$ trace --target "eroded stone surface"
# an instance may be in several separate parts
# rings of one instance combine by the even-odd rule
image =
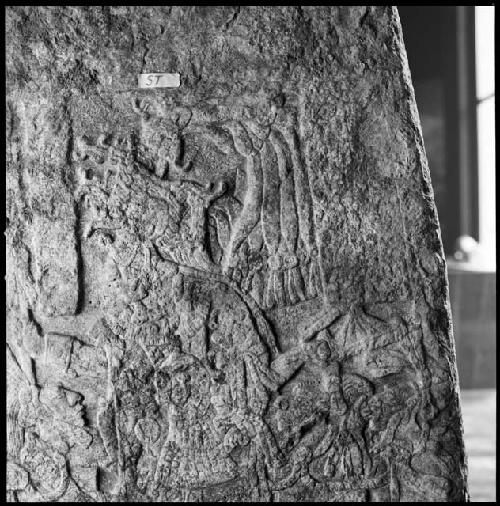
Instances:
[[[443,252],[397,12],[387,7],[108,7],[12,7],[7,10],[7,241],[8,487],[10,500],[142,501],[355,501],[464,500],[467,496],[462,430]],[[138,74],[179,72],[182,84],[176,89],[137,89]]]

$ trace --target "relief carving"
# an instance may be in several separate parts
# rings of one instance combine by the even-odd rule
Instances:
[[[181,70],[181,86],[173,90],[121,88],[94,69],[73,69],[76,76],[87,75],[88,97],[79,80],[72,83],[59,110],[67,144],[62,169],[46,170],[73,194],[71,244],[57,254],[51,233],[47,277],[68,258],[68,300],[63,300],[66,288],[43,284],[43,240],[31,249],[29,220],[22,217],[33,204],[25,195],[26,167],[16,168],[11,189],[21,204],[10,207],[14,224],[8,233],[13,272],[7,277],[10,295],[7,340],[8,408],[8,492],[10,501],[318,501],[367,501],[458,500],[466,496],[458,398],[447,317],[431,287],[429,280],[415,280],[410,264],[417,247],[394,245],[396,235],[379,225],[394,192],[362,163],[364,140],[358,138],[362,114],[370,115],[369,97],[382,77],[360,77],[357,50],[346,56],[350,38],[358,36],[357,10],[283,9],[240,8],[230,15],[221,6],[201,14],[198,8],[137,8],[107,11],[76,7],[66,10],[67,26],[98,30],[122,19],[120,44],[141,48],[142,72],[155,61],[185,64],[186,55],[164,58],[163,47],[178,49],[172,25],[189,32],[197,64]],[[197,35],[217,23],[225,29],[204,39],[203,45],[217,47],[221,80],[205,75]],[[371,253],[366,230],[385,241],[376,278],[351,266]],[[158,19],[166,23],[141,32],[169,35],[168,44],[136,36],[137,23],[156,23]],[[366,10],[400,47],[394,19]],[[414,181],[406,189],[412,220],[428,220],[420,202],[411,201]],[[391,289],[402,255],[409,266],[400,281],[406,295]],[[310,22],[313,29],[309,42],[295,46],[296,28]],[[99,33],[116,58],[117,31]],[[340,34],[337,49],[321,43],[332,38],[334,19]],[[335,72],[324,79],[315,69],[327,63]],[[36,128],[20,112],[23,135]],[[234,64],[228,55],[245,62],[232,75],[224,74]],[[366,197],[370,184],[378,196],[374,205]],[[409,243],[421,236],[407,223]],[[58,208],[56,192],[44,206]],[[429,287],[423,300],[419,296],[420,282]],[[367,289],[374,284],[380,292],[376,297]],[[136,12],[151,13],[139,22]],[[397,67],[392,60],[380,69]],[[358,69],[347,68],[352,57]]]

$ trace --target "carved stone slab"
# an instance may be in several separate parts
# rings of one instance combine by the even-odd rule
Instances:
[[[7,246],[8,492],[10,501],[464,501],[468,496],[456,366],[447,291],[446,269],[429,175],[397,11],[388,7],[26,7],[7,8]],[[161,81],[163,73],[178,76],[175,82]]]

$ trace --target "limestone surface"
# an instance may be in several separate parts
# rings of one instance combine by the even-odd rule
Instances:
[[[390,7],[129,7],[15,6],[6,10],[7,148],[7,487],[10,501],[465,501],[468,497],[459,396],[444,257],[430,180],[397,10]]]

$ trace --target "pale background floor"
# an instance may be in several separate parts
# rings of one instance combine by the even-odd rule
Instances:
[[[496,389],[468,389],[461,391],[463,420],[464,426],[466,451],[468,455],[469,479],[469,491],[472,502],[496,501]]]

